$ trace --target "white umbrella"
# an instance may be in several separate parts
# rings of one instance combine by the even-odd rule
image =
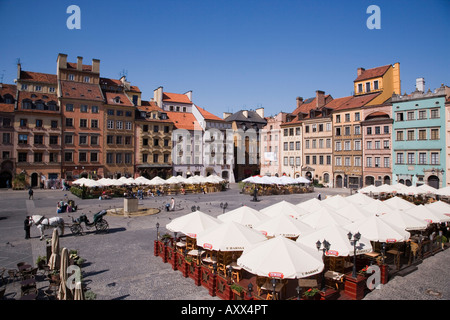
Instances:
[[[330,249],[324,253],[328,256],[354,256],[354,248],[351,244],[348,238],[348,230],[336,225],[331,225],[327,227],[319,229],[309,234],[300,237],[295,241],[309,247],[312,249],[316,249],[316,242],[325,240],[330,243]],[[370,240],[361,236],[360,241],[358,241],[356,248],[356,255],[372,252],[372,248]]]
[[[356,193],[352,195],[347,197],[346,196],[346,200],[351,202],[355,204],[362,205],[366,205],[371,203],[376,200],[362,193]]]
[[[382,220],[407,231],[418,230],[424,230],[428,227],[428,223],[423,220],[401,211],[395,210],[380,216]]]
[[[87,182],[89,179],[83,178],[79,178],[81,179],[78,179],[72,182],[72,184],[81,185]]]
[[[373,215],[372,213],[364,209],[359,205],[353,203],[349,203],[341,208],[335,210],[335,212],[339,214],[352,222],[354,222],[360,220],[365,219]]]
[[[352,223],[343,227],[347,229],[353,233],[360,232],[361,235],[371,241],[380,242],[392,243],[397,242],[407,241],[410,237],[410,233],[400,228],[383,221],[380,217],[376,216],[369,217],[371,218]]]
[[[251,273],[259,276],[290,279],[308,277],[322,272],[324,265],[322,261],[322,257],[320,253],[284,237],[276,237],[269,240],[256,244],[245,250],[237,261],[238,265]]]
[[[223,222],[220,221],[220,220],[200,211],[196,211],[172,220],[171,222],[166,225],[166,229],[172,232],[179,232],[183,233],[189,237],[196,238],[199,233],[211,227],[213,227]]]
[[[242,206],[238,208],[217,216],[218,219],[224,222],[229,221],[233,221],[249,227],[253,227],[254,225],[259,223],[268,218],[269,217],[255,209],[246,206]]]
[[[296,217],[304,215],[308,213],[307,211],[291,203],[284,200],[281,201],[260,210],[260,212],[270,217],[273,217],[278,215],[285,214],[289,215],[293,217]]]
[[[446,196],[450,196],[450,186],[445,187],[440,189],[437,189],[435,193],[437,195]]]
[[[228,221],[212,227],[201,232],[197,235],[197,245],[209,250],[220,251],[242,251],[250,246],[259,242],[267,240],[267,238],[261,233],[257,231],[233,221]]]
[[[362,188],[357,191],[360,193],[368,193],[372,192],[372,193],[376,192],[377,189],[378,188],[373,185],[369,185],[369,186]]]
[[[242,180],[242,182],[249,183],[258,183],[260,179],[260,177],[258,176],[253,176],[249,177],[245,179]]]
[[[341,208],[341,207],[346,205],[350,203],[346,198],[340,195],[333,195],[335,196],[328,197],[324,200],[322,200],[322,203],[335,209]]]
[[[269,237],[280,236],[289,237],[293,238],[305,233],[309,233],[313,231],[313,228],[306,224],[286,214],[279,214],[279,215],[272,217],[261,222],[255,225],[253,228],[261,232],[265,235]]]
[[[286,184],[284,185],[291,184],[298,184],[298,183],[294,178],[286,176],[283,176],[279,178],[279,179],[281,183],[279,184]]]
[[[324,207],[301,217],[299,217],[299,220],[315,229],[322,228],[333,224],[340,225],[346,225],[351,223],[352,221],[335,212],[332,208]]]
[[[166,184],[166,180],[163,179],[158,176],[156,176],[150,180],[151,185],[162,185]]]
[[[434,195],[439,190],[435,188],[425,184],[418,186],[417,189],[421,191],[422,194],[432,194]]]
[[[374,200],[372,203],[365,205],[362,206],[362,208],[369,212],[370,212],[374,215],[381,215],[391,211],[394,210],[394,209],[383,202],[384,201],[378,200]]]
[[[438,211],[445,215],[450,215],[450,205],[440,200],[429,204],[426,204],[425,207],[426,207],[433,210]]]
[[[188,178],[187,177],[186,182],[188,184],[198,184],[202,183],[200,179],[196,176],[192,176]]]
[[[297,182],[298,183],[303,183],[307,184],[311,183],[311,181],[303,177],[299,177],[295,179]]]
[[[392,187],[393,187],[395,191],[396,190],[398,194],[407,194],[407,193],[409,189],[409,187],[401,183],[396,183],[398,184],[393,184]]]
[[[308,212],[312,212],[318,210],[321,206],[322,208],[322,202],[316,198],[313,198],[306,201],[297,204],[297,206],[307,211]]]
[[[439,211],[423,205],[418,205],[413,208],[406,210],[405,212],[414,216],[417,218],[427,221],[429,223],[441,223],[450,221],[450,217]]]
[[[259,181],[255,182],[258,184],[274,184],[273,180],[271,178],[267,176],[264,176],[257,180]]]
[[[175,176],[173,176],[165,180],[165,184],[178,184],[180,183],[179,179]]]
[[[384,201],[384,203],[393,208],[393,209],[404,210],[410,209],[415,207],[416,205],[400,197],[396,196]]]
[[[376,191],[373,192],[375,193],[390,193],[397,192],[397,190],[391,185],[383,184],[377,187],[376,186]]]
[[[52,234],[51,247],[51,255],[48,262],[48,265],[51,271],[57,268],[58,264],[60,261],[59,242],[59,236],[58,231],[55,227]]]
[[[135,179],[134,180],[136,184],[141,185],[147,185],[150,181],[150,180],[142,176],[139,177]]]

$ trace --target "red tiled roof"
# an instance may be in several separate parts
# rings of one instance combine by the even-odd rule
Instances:
[[[134,92],[141,93],[140,89],[136,86],[130,86],[130,90],[128,91]]]
[[[371,93],[373,94],[369,94],[360,96],[354,96],[350,99],[343,103],[339,106],[334,109],[336,111],[346,110],[349,109],[358,108],[363,106],[372,100],[376,97],[382,93]]]
[[[0,96],[5,96],[6,94],[10,94],[15,100],[16,95],[17,87],[16,85],[8,84],[0,84],[1,85],[0,90]]]
[[[103,101],[103,96],[101,91],[99,85],[71,81],[67,81],[61,80],[61,90],[62,98],[77,99],[88,100]]]
[[[75,63],[67,62],[67,69],[77,69],[77,63]],[[82,71],[92,71],[92,66],[90,65],[84,65],[83,63],[82,67]]]
[[[206,120],[214,120],[218,121],[225,122],[224,120],[217,116],[209,112],[202,108],[201,108],[196,105],[195,105],[202,115]]]
[[[156,110],[158,111],[162,111],[162,109],[153,101],[149,101],[141,100],[141,106],[139,106],[137,107],[139,111],[143,111],[148,112]]]
[[[101,86],[104,85],[108,86],[108,87],[112,86],[116,86],[121,87],[123,86],[122,82],[120,80],[116,79],[105,78],[101,77],[99,83]]]
[[[385,72],[392,66],[390,65],[386,65],[384,66],[378,67],[362,71],[361,75],[360,75],[354,80],[355,82],[358,81],[365,80],[377,77],[379,77],[385,74]]]
[[[36,82],[47,83],[56,84],[57,82],[57,76],[54,74],[50,74],[34,72],[26,71],[21,71],[20,74],[20,81],[25,81]]]
[[[176,102],[181,103],[192,104],[192,103],[188,97],[187,95],[183,94],[172,93],[164,92],[163,95],[163,101],[168,102]]]
[[[106,104],[111,105],[116,105],[133,107],[134,105],[130,100],[127,95],[121,92],[106,92],[105,91],[104,96],[105,94]],[[120,100],[120,103],[116,103],[115,100],[118,96]]]
[[[18,109],[19,111],[30,112],[36,112],[54,114],[55,112],[58,113],[60,112],[56,110],[51,110],[29,109],[23,109],[22,107],[22,103],[25,99],[30,100],[34,103],[40,100],[47,104],[48,103],[52,101],[57,105],[58,105],[58,98],[56,94],[41,93],[24,91],[19,91],[18,100]]]
[[[348,96],[346,97],[338,98],[334,99],[325,105],[325,107],[331,109],[335,109],[342,105],[343,104],[347,102],[354,97],[352,96]]]
[[[178,129],[194,130],[202,130],[195,117],[192,113],[174,112],[167,112],[167,114],[170,120],[174,123],[174,127]]]

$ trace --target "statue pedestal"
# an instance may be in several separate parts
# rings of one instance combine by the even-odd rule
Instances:
[[[138,210],[138,199],[134,198],[125,198],[124,201],[124,212],[128,213],[133,212],[137,212]]]

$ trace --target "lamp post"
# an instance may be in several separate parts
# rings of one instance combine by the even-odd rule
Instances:
[[[157,233],[157,241],[159,241],[159,226],[160,226],[159,222],[156,223]]]
[[[331,244],[327,241],[324,239],[322,243],[318,240],[316,243],[316,247],[318,250],[318,251],[322,250],[323,252],[323,256],[322,256],[324,264],[325,262],[325,254],[330,248]],[[321,291],[325,291],[325,267],[322,273],[321,287]]]
[[[356,248],[357,242],[360,240],[361,236],[361,235],[358,231],[356,234],[352,235],[352,234],[350,231],[347,235],[349,240],[351,244],[354,248],[353,267],[352,277],[355,278],[356,278]],[[353,240],[352,238],[353,235]]]
[[[252,283],[249,283],[248,286],[248,297],[251,297],[252,295],[253,287]]]
[[[295,280],[297,284],[296,290],[298,298],[299,301],[301,298],[302,289],[299,284],[297,277],[295,277]]]
[[[271,281],[273,289],[273,293],[272,300],[275,300],[276,290],[276,286],[277,282],[276,284],[276,279],[274,278],[273,277]]]

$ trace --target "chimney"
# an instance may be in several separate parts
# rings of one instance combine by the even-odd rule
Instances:
[[[323,91],[317,90],[316,93],[316,108],[319,108],[325,105],[325,92]]]
[[[248,111],[247,110],[243,110],[242,112],[244,116],[244,117],[248,118]]]
[[[231,115],[233,114],[228,112],[223,112],[223,119],[225,120],[226,119]]]
[[[184,94],[188,97],[191,102],[192,102],[192,90],[189,91],[185,93]]]
[[[416,89],[417,91],[424,92],[425,86],[425,82],[424,78],[417,78],[416,81]]]
[[[257,108],[255,111],[260,117],[264,119],[264,108],[260,107],[262,108]]]
[[[92,72],[95,73],[100,73],[100,60],[98,59],[92,59]]]
[[[77,58],[77,69],[78,71],[82,71],[82,63],[83,57],[79,56]]]
[[[296,98],[297,102],[297,108],[301,106],[303,103],[303,97],[298,97]]]
[[[156,103],[158,107],[162,108],[163,92],[163,87],[161,86],[154,90],[154,100]]]
[[[59,53],[57,59],[57,74],[59,79],[59,70],[62,69],[66,69],[67,67],[67,54],[65,54]]]
[[[359,77],[365,70],[365,68],[358,68],[357,71],[357,76]]]

